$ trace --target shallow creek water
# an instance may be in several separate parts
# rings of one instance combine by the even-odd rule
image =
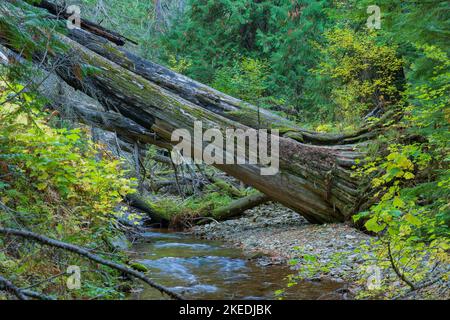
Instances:
[[[189,299],[273,299],[275,290],[286,288],[286,276],[294,272],[286,266],[276,265],[262,266],[238,248],[232,248],[221,242],[197,239],[187,234],[155,229],[143,234],[144,240],[135,244],[132,249],[135,253],[134,259],[148,268],[152,279],[180,293]],[[342,286],[342,284],[324,281],[318,282],[305,282],[288,289],[286,293],[286,299],[316,299],[326,296]],[[146,286],[142,291],[133,293],[130,298],[135,299],[162,299],[161,293]]]

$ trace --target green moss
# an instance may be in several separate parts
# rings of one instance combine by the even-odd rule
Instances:
[[[295,140],[300,142],[304,142],[304,140],[303,135],[299,132],[295,132],[291,131],[284,134],[284,136]]]
[[[136,262],[132,262],[130,265],[130,267],[138,271],[143,272],[144,272],[144,273],[149,271],[149,269],[144,265],[140,263]]]
[[[163,217],[169,220],[173,220],[179,217],[211,216],[214,210],[220,207],[226,206],[234,200],[232,196],[222,191],[216,191],[214,185],[212,185],[210,191],[202,197],[191,197],[184,200],[176,197],[170,198],[165,197],[148,203],[150,206]]]

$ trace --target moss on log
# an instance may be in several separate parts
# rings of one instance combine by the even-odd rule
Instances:
[[[97,49],[98,40],[88,40],[82,44],[63,35],[57,35],[58,39],[68,49],[64,55],[56,51],[47,52],[49,57],[64,58],[64,63],[57,68],[56,72],[64,81],[98,100],[106,109],[111,110],[136,123],[148,132],[145,136],[153,136],[169,149],[171,144],[171,134],[175,129],[184,128],[193,133],[194,121],[202,121],[204,130],[214,128],[224,131],[229,128],[245,129],[261,126],[253,121],[258,118],[257,108],[166,69],[134,56],[130,59],[129,54],[109,44],[108,53]],[[351,167],[362,153],[359,149],[359,142],[372,138],[378,133],[375,127],[364,128],[355,133],[338,135],[320,134],[298,128],[264,109],[263,113],[266,124],[285,128],[285,133],[296,133],[296,139],[280,137],[280,171],[274,176],[261,176],[259,165],[244,164],[224,165],[214,165],[219,169],[254,187],[271,198],[295,210],[312,222],[327,222],[344,221],[357,211],[361,197],[359,183],[352,175]],[[8,39],[1,38],[0,42],[20,52]],[[8,24],[1,24],[0,33],[9,34]],[[80,74],[80,69],[87,66],[95,71]],[[236,117],[233,112],[245,112],[249,117]],[[42,57],[45,52],[37,52],[36,58]],[[12,14],[20,14],[20,8],[16,8]],[[145,69],[150,65],[154,65],[154,69]]]

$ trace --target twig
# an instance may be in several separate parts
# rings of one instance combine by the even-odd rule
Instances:
[[[120,271],[135,277],[141,280],[156,289],[174,299],[183,300],[182,296],[174,292],[163,286],[156,283],[147,277],[142,273],[125,266],[102,258],[97,255],[93,254],[86,249],[75,245],[59,241],[25,230],[21,230],[6,228],[0,228],[0,234],[11,235],[34,240],[46,245],[59,248],[78,254],[96,262]]]
[[[216,219],[209,217],[198,217],[190,219],[193,221],[200,220],[210,220],[216,223],[216,224],[220,224]]]
[[[43,300],[54,300],[56,299],[50,296],[39,293],[31,290],[26,289],[22,289],[24,290],[21,290],[23,294],[27,296],[28,297]]]
[[[4,289],[5,290],[13,294],[20,300],[28,300],[28,299],[22,290],[17,287],[11,282],[7,279],[1,276],[0,277],[0,288],[3,287]]]
[[[184,198],[185,198],[185,196],[181,188],[178,176],[178,171],[176,166],[171,157],[171,164],[175,173],[175,178],[176,186],[181,197]]]
[[[425,288],[433,285],[441,280],[444,273],[440,273],[442,274],[438,274],[435,278],[428,281],[425,281],[420,284],[413,289],[412,289],[405,293],[397,296],[392,299],[394,300],[403,299],[409,296],[415,292],[416,292]]]
[[[13,290],[18,290],[15,292],[18,292],[24,296],[26,298],[21,300],[27,300],[27,297],[43,300],[55,300],[53,297],[42,294],[28,289],[21,289],[16,287],[8,280],[0,276],[0,291],[6,291],[4,290],[11,292],[15,295],[20,299]]]
[[[407,279],[403,273],[401,272],[400,271],[394,261],[391,250],[391,245],[389,241],[387,244],[389,260],[394,271],[400,279],[404,281],[411,289],[412,290],[416,290],[415,286],[411,281]]]
[[[29,289],[37,287],[45,283],[50,282],[55,279],[67,274],[65,271],[58,274],[54,275],[49,278],[35,283],[23,289],[24,290],[29,290]]]

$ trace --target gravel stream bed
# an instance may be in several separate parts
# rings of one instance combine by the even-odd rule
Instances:
[[[244,216],[237,219],[194,227],[191,231],[198,237],[208,239],[218,239],[226,241],[240,247],[246,251],[267,255],[266,259],[261,257],[261,263],[270,264],[286,263],[293,259],[300,261],[296,266],[301,267],[302,259],[305,255],[311,255],[317,257],[317,262],[323,266],[328,265],[339,255],[341,262],[321,274],[316,274],[314,278],[325,277],[338,281],[354,281],[358,276],[358,262],[361,258],[361,253],[352,252],[363,243],[369,243],[371,237],[343,223],[339,224],[312,225],[299,215],[291,210],[276,204],[268,204],[247,211]]]
[[[293,274],[298,272],[294,270],[305,270],[312,265],[307,258],[312,256],[316,259],[314,263],[320,270],[314,273],[307,273],[306,279],[316,281],[324,279],[347,283],[349,291],[353,297],[367,282],[360,279],[367,279],[370,275],[362,270],[361,265],[364,260],[363,256],[371,255],[371,251],[364,251],[361,247],[365,244],[370,244],[371,236],[360,231],[345,223],[317,225],[310,224],[302,217],[293,211],[280,205],[269,203],[248,211],[239,218],[218,223],[214,222],[206,225],[194,227],[191,231],[196,237],[212,240],[223,240],[248,252],[263,265],[284,264],[296,259],[296,263],[293,267]],[[431,296],[440,299],[448,299],[450,295],[450,287],[449,283],[440,282],[425,290],[413,293],[404,298],[411,299],[423,299]],[[394,280],[394,284],[403,287],[394,274],[384,275]]]

